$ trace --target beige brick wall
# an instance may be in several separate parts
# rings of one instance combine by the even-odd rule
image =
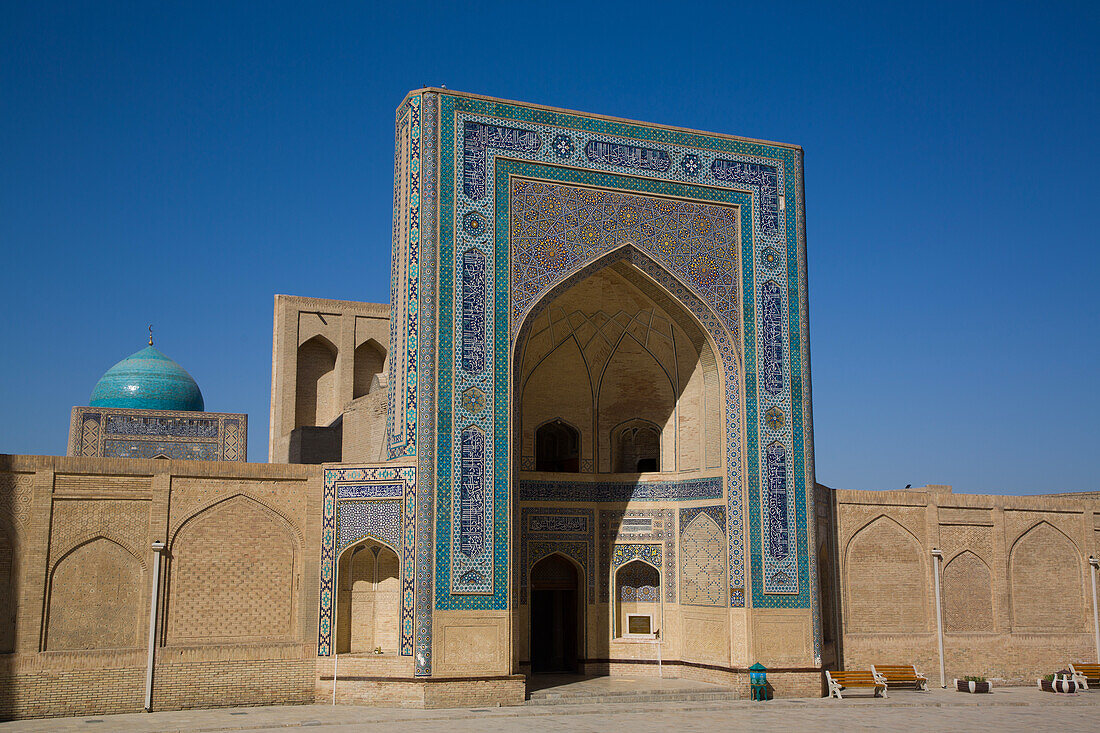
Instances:
[[[302,425],[328,425],[341,415],[352,401],[369,393],[375,377],[384,370],[389,349],[389,305],[282,295],[276,295],[274,304],[269,462],[288,463],[291,431]],[[343,460],[377,460],[377,445],[371,450],[357,450],[353,458],[344,455]],[[348,425],[344,424],[344,435],[347,442]],[[363,439],[352,436],[352,444]]]
[[[141,607],[142,589],[146,586],[144,569],[137,557],[113,541],[101,537],[89,541],[68,553],[57,563],[51,576],[44,648],[50,650],[131,648],[139,646],[140,615],[134,611]]]
[[[153,539],[167,541],[161,589],[153,706],[161,708],[302,702],[313,699],[318,577],[316,555],[320,534],[321,475],[315,467],[270,466],[262,464],[0,455],[0,531],[13,549],[5,556],[0,542],[0,569],[15,592],[3,597],[9,609],[4,638],[10,653],[0,653],[0,718],[112,713],[138,710],[143,703],[147,626],[152,589]]]
[[[877,663],[913,663],[938,683],[938,657],[932,549],[939,548],[944,554],[941,576],[946,678],[976,674],[1025,684],[1077,661],[1093,661],[1096,655],[1092,630],[1092,602],[1087,557],[1097,551],[1095,525],[1100,514],[1100,499],[1092,494],[1024,497],[952,494],[949,486],[932,486],[908,491],[835,491],[819,486],[818,523],[827,570],[839,572],[839,585],[827,573],[823,576],[825,627],[841,629],[835,644],[840,665],[851,670]],[[827,592],[838,585],[838,594]]]

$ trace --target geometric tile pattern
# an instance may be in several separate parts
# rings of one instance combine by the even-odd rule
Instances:
[[[650,560],[657,558],[656,566],[663,574],[666,601],[674,603],[677,597],[675,568],[676,546],[674,526],[674,513],[670,510],[632,510],[628,512],[613,510],[599,511],[600,527],[599,545],[601,554],[600,567],[603,578],[600,589],[601,601],[608,603],[613,571],[623,563],[615,559],[618,552],[643,552],[642,548],[658,547],[656,554],[649,550],[644,550]],[[669,572],[664,572],[665,568],[659,561],[663,558],[668,564]],[[619,547],[636,548],[621,551]]]
[[[416,439],[419,484],[416,498],[414,535],[415,569],[414,676],[430,676],[432,669],[432,638],[434,599],[434,569],[436,520],[436,441],[437,385],[434,379],[417,380],[415,389],[417,414],[426,416],[423,424],[418,423]],[[436,347],[438,336],[437,279],[437,242],[435,232],[437,192],[436,143],[438,106],[436,94],[426,92],[416,103],[421,109],[421,145],[428,154],[421,159],[420,215],[426,223],[426,246],[417,250],[417,330],[410,330],[406,337],[415,339],[419,373],[435,375],[436,371]]]
[[[419,383],[418,356],[418,331],[420,283],[421,160],[421,96],[413,95],[399,108],[395,134],[393,243],[394,253],[391,264],[391,345],[402,345],[390,360],[390,408],[387,412],[388,455],[390,459],[416,454],[417,428],[417,387]]]
[[[334,592],[338,559],[342,550],[366,538],[374,539],[391,547],[400,557],[401,597],[399,652],[403,657],[414,654],[416,573],[431,569],[418,568],[415,559],[415,531],[417,482],[415,466],[345,467],[324,470],[324,485],[320,563],[321,586],[318,621],[318,656],[327,656],[333,653],[332,635],[335,624]]]
[[[73,407],[71,419],[68,454],[75,455],[126,458],[150,458],[163,457],[180,460],[229,461],[246,461],[247,416],[242,414],[98,407]]]
[[[680,568],[681,604],[712,606],[725,606],[727,582],[726,574],[726,536],[723,506],[680,509],[679,523],[680,533]]]
[[[539,181],[519,181],[513,184],[510,205],[510,232],[512,240],[511,321],[513,332],[518,329],[531,305],[568,274],[595,257],[629,242],[671,269],[715,309],[733,335],[739,332],[738,263],[739,236],[737,211],[732,207],[646,197]]]
[[[107,439],[103,441],[102,456],[116,458],[150,458],[163,457],[175,460],[190,460],[217,461],[219,457],[219,447],[217,443],[207,442],[147,440],[142,441]]]
[[[615,544],[613,553],[611,569],[613,571],[634,560],[641,560],[647,562],[660,571],[663,566],[662,561],[662,546],[658,544]]]
[[[584,571],[588,604],[596,603],[595,534],[595,510],[576,508],[522,508],[520,521],[520,558],[519,603],[527,603],[529,571],[537,562],[553,553],[561,553],[575,560]]]
[[[86,456],[95,456],[98,448],[99,442],[100,414],[85,414],[83,422],[81,436],[81,447],[79,455]]]
[[[222,460],[227,461],[237,461],[244,460],[240,438],[241,438],[241,427],[239,421],[233,420],[225,420],[223,428],[222,449]]]
[[[734,465],[727,474],[727,530],[730,536],[730,604],[752,606],[811,608],[812,550],[807,540],[806,509],[812,484],[812,446],[810,442],[808,376],[802,369],[806,350],[803,215],[800,151],[786,147],[627,123],[445,94],[439,96],[439,263],[420,271],[421,283],[438,285],[437,307],[419,309],[437,314],[434,349],[424,345],[421,355],[438,354],[433,413],[435,435],[433,488],[440,509],[435,541],[435,608],[507,609],[508,545],[510,516],[509,475],[513,467],[509,439],[510,376],[507,365],[511,338],[521,324],[511,322],[509,176],[660,197],[740,206],[750,216],[740,222],[738,330],[722,325],[733,337],[734,382],[742,382],[743,426],[732,435],[744,435],[746,466]],[[493,595],[452,594],[452,526],[457,518],[458,435],[474,423],[486,433],[486,505],[492,508],[492,571]],[[494,303],[486,307],[485,347],[495,368],[468,375],[461,365],[461,288],[456,286],[463,254],[472,248],[484,252]],[[788,552],[798,585],[796,593],[784,594],[765,589],[765,567],[778,547],[761,521],[768,498],[764,477],[766,447],[778,441],[787,448]],[[766,309],[775,312],[776,299],[765,299],[764,284],[770,280],[779,286],[780,330],[759,321]],[[487,408],[472,416],[457,397],[474,385],[484,394]],[[714,306],[696,289],[709,280],[694,280],[646,252],[679,280],[684,290]],[[476,240],[462,229],[463,216],[475,210],[487,225]],[[768,392],[764,377],[764,364],[779,366],[782,382],[778,392]],[[786,416],[781,427],[767,427],[763,415],[775,406]],[[742,523],[748,523],[749,549],[744,555],[740,543]],[[480,125],[467,153],[466,125]]]
[[[401,545],[402,500],[340,500],[337,504],[337,524],[336,553],[337,557],[344,549],[365,539],[370,538],[381,542],[397,552]]]

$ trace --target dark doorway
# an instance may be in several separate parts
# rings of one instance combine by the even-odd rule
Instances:
[[[536,451],[536,471],[575,473],[579,471],[579,449],[580,437],[576,429],[560,420],[555,420],[539,427],[535,435]]]
[[[532,672],[536,674],[559,673],[572,673],[577,671],[579,613],[578,600],[580,584],[577,571],[573,564],[560,555],[552,555],[537,563],[531,570],[531,624],[530,633]]]

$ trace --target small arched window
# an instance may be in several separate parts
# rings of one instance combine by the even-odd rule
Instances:
[[[546,423],[538,428],[535,435],[536,471],[575,473],[579,471],[579,456],[580,436],[577,430],[559,419]]]
[[[613,471],[621,473],[660,472],[660,452],[661,432],[657,426],[643,420],[633,420],[623,424],[616,428],[612,435],[613,457],[614,455]]]

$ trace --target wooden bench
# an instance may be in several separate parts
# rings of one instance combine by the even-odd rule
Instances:
[[[888,697],[886,680],[872,670],[832,671],[826,671],[826,676],[829,687],[829,697],[834,696],[838,699],[842,699],[841,691],[851,688],[861,688],[872,689],[874,697],[878,697],[880,689],[884,698]]]
[[[1082,689],[1089,689],[1089,683],[1097,684],[1100,683],[1100,664],[1089,664],[1080,663],[1069,665],[1069,669],[1072,673],[1073,679],[1079,682]]]
[[[873,672],[884,679],[889,686],[912,685],[914,689],[928,691],[926,676],[916,671],[914,665],[876,665],[871,666]]]

